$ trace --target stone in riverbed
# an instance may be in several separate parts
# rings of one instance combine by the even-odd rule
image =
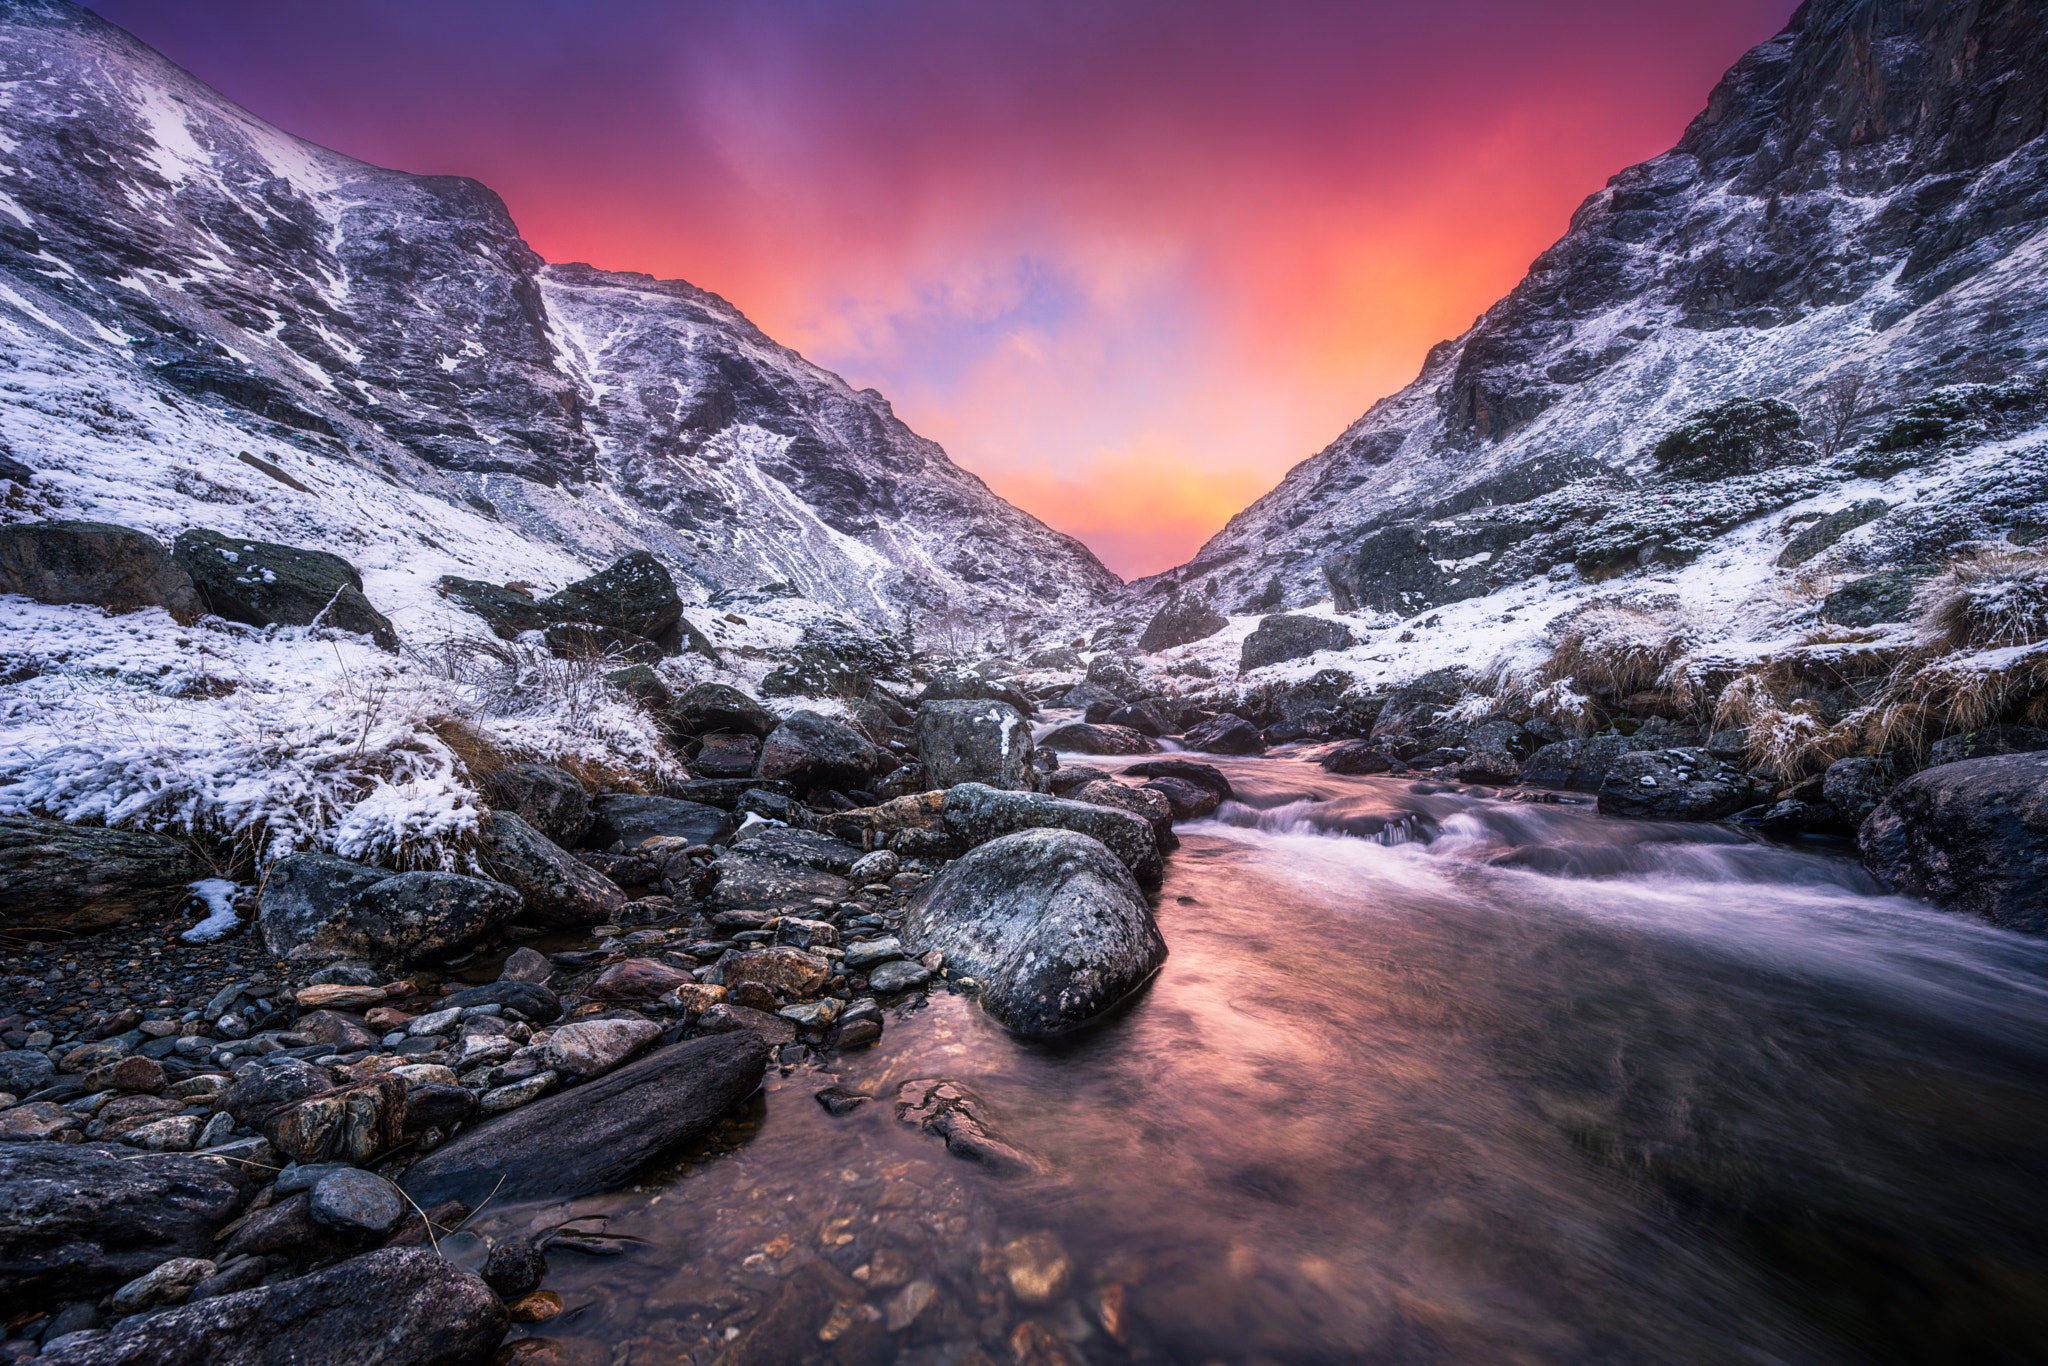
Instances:
[[[753,851],[743,844],[719,853],[710,867],[716,878],[708,893],[712,916],[732,915],[736,922],[759,924],[788,907],[821,897],[837,902],[845,899],[850,890],[845,878],[804,866],[771,853]]]
[[[883,963],[872,970],[869,977],[870,989],[880,995],[894,995],[924,987],[931,979],[932,973],[917,962],[899,959]]]
[[[2048,753],[2025,753],[1964,760],[1926,769],[1898,785],[1864,822],[1857,837],[1865,866],[1903,892],[1945,908],[1971,913],[2002,927],[2034,934],[2048,933]]]
[[[678,987],[695,981],[693,974],[650,959],[629,959],[606,967],[584,992],[587,999],[605,1001],[651,1001]]]
[[[731,846],[738,852],[771,856],[793,864],[845,877],[862,856],[860,849],[828,834],[808,830],[769,828],[756,832]]]
[[[797,1033],[795,1024],[776,1015],[735,1002],[723,1002],[707,1007],[699,1018],[697,1029],[704,1035],[727,1035],[745,1031],[770,1044],[781,1044],[794,1041]]]
[[[111,1297],[111,1309],[117,1315],[130,1315],[149,1308],[182,1302],[200,1282],[213,1275],[217,1268],[214,1261],[190,1257],[171,1259],[119,1288]]]
[[[1141,788],[1133,788],[1106,778],[1081,785],[1068,791],[1066,799],[1123,811],[1147,821],[1152,827],[1155,840],[1162,853],[1176,849],[1179,842],[1172,829],[1174,815],[1172,806],[1165,794]]]
[[[169,914],[190,898],[189,884],[211,874],[187,846],[168,838],[140,832],[71,825],[19,816],[0,816],[0,930],[52,932],[67,936],[102,929],[133,917]]]
[[[856,886],[864,886],[879,882],[885,882],[899,871],[901,858],[892,850],[878,849],[861,857],[852,864],[847,874],[849,882]]]
[[[779,946],[737,953],[721,962],[725,984],[730,988],[744,982],[758,982],[783,996],[800,998],[815,994],[831,974],[831,962],[795,948]]]
[[[1001,791],[978,784],[962,784],[945,793],[942,816],[948,835],[971,847],[1023,829],[1054,828],[1076,832],[1107,846],[1142,885],[1157,886],[1163,867],[1154,828],[1148,821],[1127,812],[1041,794]]]
[[[129,1093],[146,1094],[160,1093],[166,1086],[166,1075],[161,1064],[152,1059],[138,1055],[132,1055],[92,1071],[85,1079],[87,1089],[94,1092],[111,1089]]]
[[[863,788],[868,780],[891,766],[887,755],[847,725],[816,713],[801,710],[788,716],[764,739],[755,777],[787,781],[797,788],[849,790]]]
[[[1653,736],[1628,736],[1616,734],[1555,742],[1539,747],[1521,766],[1521,781],[1525,785],[1593,792],[1599,791],[1610,769],[1624,755],[1660,749],[1663,745]]]
[[[37,1359],[55,1366],[276,1366],[312,1362],[373,1362],[380,1366],[479,1366],[490,1359],[509,1326],[503,1304],[481,1278],[423,1250],[408,1248],[373,1251],[292,1280],[213,1297],[125,1322],[104,1336],[68,1341]]]
[[[548,839],[565,848],[573,848],[584,838],[594,820],[587,795],[575,776],[555,766],[539,764],[515,764],[493,771],[484,781],[484,789],[494,809],[516,815]]]
[[[947,1079],[925,1078],[907,1081],[899,1087],[894,1107],[898,1120],[941,1138],[951,1154],[1005,1172],[1030,1172],[1040,1170],[1038,1162],[994,1136],[981,1101],[963,1086]]]
[[[289,1058],[250,1066],[214,1098],[213,1107],[216,1112],[227,1113],[240,1125],[253,1126],[266,1116],[290,1104],[332,1090],[335,1084],[333,1075],[323,1068],[297,1058]]]
[[[856,971],[869,969],[882,963],[905,957],[904,947],[899,939],[893,936],[884,937],[850,944],[845,948],[842,961],[845,967]]]
[[[478,1108],[478,1096],[463,1086],[430,1084],[408,1087],[407,1106],[404,1130],[408,1136],[433,1128],[447,1129],[470,1118]]]
[[[1183,741],[1189,749],[1208,753],[1243,755],[1262,753],[1267,747],[1262,732],[1249,722],[1230,713],[1222,713],[1186,731]]]
[[[504,1177],[501,1202],[570,1197],[618,1186],[651,1162],[705,1133],[758,1087],[769,1056],[766,1044],[747,1032],[691,1040],[662,1048],[601,1078],[531,1104],[472,1129],[421,1159],[404,1178],[404,1187],[423,1207],[451,1197],[477,1203]]]
[[[22,1097],[30,1095],[48,1085],[56,1073],[55,1064],[43,1053],[27,1049],[11,1050],[0,1050],[0,1092]]]
[[[519,893],[524,905],[519,917],[523,923],[551,928],[572,928],[609,923],[627,901],[623,891],[612,881],[577,859],[515,814],[493,811],[481,821],[477,856],[484,872]]]
[[[1846,828],[1859,828],[1864,820],[1885,798],[1897,784],[1905,765],[1889,755],[1847,757],[1833,762],[1824,773],[1822,793],[1826,803]]]
[[[1035,829],[1007,835],[978,847],[952,865],[912,901],[906,912],[903,935],[913,945],[944,950],[950,969],[981,981],[983,1007],[1007,1028],[1026,1037],[1054,1037],[1085,1025],[1142,987],[1166,959],[1167,949],[1141,891],[1122,863],[1097,841],[1067,830]]]
[[[961,782],[981,782],[998,789],[1035,791],[1036,777],[1032,764],[1031,728],[1018,711],[1004,702],[981,700],[927,701],[919,706],[915,731],[916,742],[928,785],[934,789],[949,788]]]
[[[189,1152],[193,1149],[205,1122],[199,1116],[175,1115],[146,1123],[121,1135],[122,1143],[150,1152],[167,1153]]]
[[[53,1102],[27,1102],[14,1105],[0,1113],[0,1142],[10,1143],[61,1140],[64,1135],[80,1129],[80,1117]]]
[[[314,1009],[301,1015],[293,1028],[296,1032],[332,1046],[339,1052],[351,1052],[374,1047],[378,1038],[362,1020],[332,1010]]]
[[[658,837],[675,837],[687,840],[689,846],[722,843],[730,838],[736,823],[731,813],[717,807],[668,797],[627,794],[604,794],[592,800],[593,822],[584,842],[600,850],[622,841],[629,852],[638,848],[645,840]]]
[[[506,1011],[514,1011],[532,1021],[543,1024],[558,1018],[562,1010],[555,994],[543,985],[521,981],[501,980],[496,982],[468,989],[440,998],[437,1003],[442,1009],[454,1008],[465,1009],[494,1004]]]
[[[1156,792],[1166,800],[1173,819],[1177,821],[1198,820],[1213,814],[1222,800],[1211,790],[1174,777],[1158,777],[1147,780],[1139,790]]]
[[[262,1118],[259,1128],[279,1152],[303,1164],[342,1159],[363,1166],[401,1142],[404,1127],[406,1084],[396,1077],[381,1076],[295,1102]]]
[[[552,975],[552,966],[546,956],[531,948],[522,947],[509,954],[501,970],[500,980],[544,985]]]
[[[585,1078],[600,1076],[612,1070],[659,1039],[663,1030],[659,1025],[647,1020],[610,1019],[571,1023],[557,1028],[543,1049],[547,1065],[557,1071]]]
[[[40,1143],[0,1145],[0,1290],[13,1306],[98,1295],[121,1285],[174,1257],[205,1257],[212,1252],[215,1231],[238,1213],[255,1189],[245,1178],[221,1164],[178,1155],[120,1159],[87,1146]]]
[[[1716,821],[1752,805],[1759,796],[1745,773],[1694,747],[1621,754],[1609,767],[1599,790],[1598,811],[1605,816],[1683,821]]]
[[[1146,778],[1170,778],[1202,787],[1214,793],[1219,800],[1229,800],[1235,795],[1227,776],[1214,766],[1187,760],[1171,758],[1145,761],[1124,767],[1123,776]]]
[[[407,1207],[397,1188],[380,1176],[352,1168],[344,1168],[324,1176],[311,1188],[308,1211],[314,1222],[346,1232],[369,1236],[389,1234],[406,1216]]]
[[[1160,747],[1156,741],[1126,727],[1071,722],[1053,729],[1038,741],[1041,746],[1054,751],[1110,756],[1131,755],[1157,752]]]
[[[501,884],[449,872],[412,872],[398,874],[322,854],[298,854],[277,863],[259,898],[258,921],[268,949],[274,955],[349,956],[416,964],[450,953],[507,924],[522,908],[519,893]]]

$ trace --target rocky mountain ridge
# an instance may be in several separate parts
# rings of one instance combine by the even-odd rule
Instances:
[[[236,504],[253,457],[308,494],[345,486],[358,504],[408,490],[448,509],[423,511],[456,535],[531,546],[536,579],[599,566],[635,549],[652,550],[699,596],[778,583],[881,624],[958,607],[986,617],[1078,612],[1118,582],[1085,548],[1007,504],[897,419],[881,394],[854,388],[768,338],[722,298],[681,282],[544,262],[522,239],[499,197],[473,180],[381,170],[286,135],[240,109],[124,32],[61,0],[27,0],[0,10],[0,195],[0,344],[17,379],[0,405],[0,439],[64,506],[27,511],[141,523],[165,535],[209,512],[193,503]],[[300,508],[300,535],[347,544],[379,530]],[[182,477],[158,471],[137,448],[180,443]]]

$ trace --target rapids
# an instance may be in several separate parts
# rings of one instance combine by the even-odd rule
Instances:
[[[895,1018],[876,1048],[776,1077],[723,1143],[633,1190],[544,1208],[487,1211],[479,1225],[499,1237],[581,1216],[600,1257],[557,1244],[548,1281],[570,1311],[530,1331],[559,1341],[563,1360],[1263,1362],[2012,1362],[2048,1360],[2048,945],[1883,894],[1841,851],[1778,849],[1726,828],[1607,821],[1582,803],[1511,802],[1498,792],[1390,778],[1333,777],[1295,758],[1199,758],[1228,771],[1242,799],[1181,830],[1156,906],[1173,955],[1145,993],[1095,1029],[1053,1047],[1017,1043],[947,992]],[[1042,1171],[999,1174],[956,1158],[891,1112],[898,1085],[920,1076],[953,1078],[978,1098],[1000,1137],[1037,1158]],[[878,1098],[837,1119],[811,1097],[830,1085]]]

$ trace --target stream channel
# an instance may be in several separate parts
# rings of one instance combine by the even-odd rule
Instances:
[[[778,1075],[713,1146],[633,1189],[561,1204],[485,1211],[478,1227],[500,1237],[577,1220],[586,1240],[553,1247],[547,1284],[569,1305],[526,1351],[559,1362],[1250,1363],[2012,1363],[2048,1361],[2048,944],[1881,893],[1845,851],[1774,848],[1727,828],[1605,820],[1583,798],[1548,804],[1411,779],[1336,777],[1285,753],[1256,760],[1197,756],[1227,771],[1241,800],[1184,827],[1155,904],[1172,956],[1145,992],[1096,1028],[1054,1046],[1018,1043],[950,992],[892,1017],[877,1047]],[[919,1077],[952,1079],[1037,1170],[991,1171],[895,1116],[898,1087]],[[876,1098],[837,1118],[812,1097],[833,1085]]]

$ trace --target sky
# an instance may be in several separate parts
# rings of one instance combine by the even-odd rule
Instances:
[[[900,416],[1008,499],[1082,541],[1127,579],[1182,564],[1229,518],[1417,372],[1428,346],[1463,332],[1565,228],[1572,210],[1617,170],[1669,148],[1741,52],[1783,28],[1792,0],[869,0],[104,0],[92,5],[266,120],[363,160],[420,173],[474,175],[502,194],[526,238],[545,258],[684,279],[728,298],[778,341],[890,400]]]

